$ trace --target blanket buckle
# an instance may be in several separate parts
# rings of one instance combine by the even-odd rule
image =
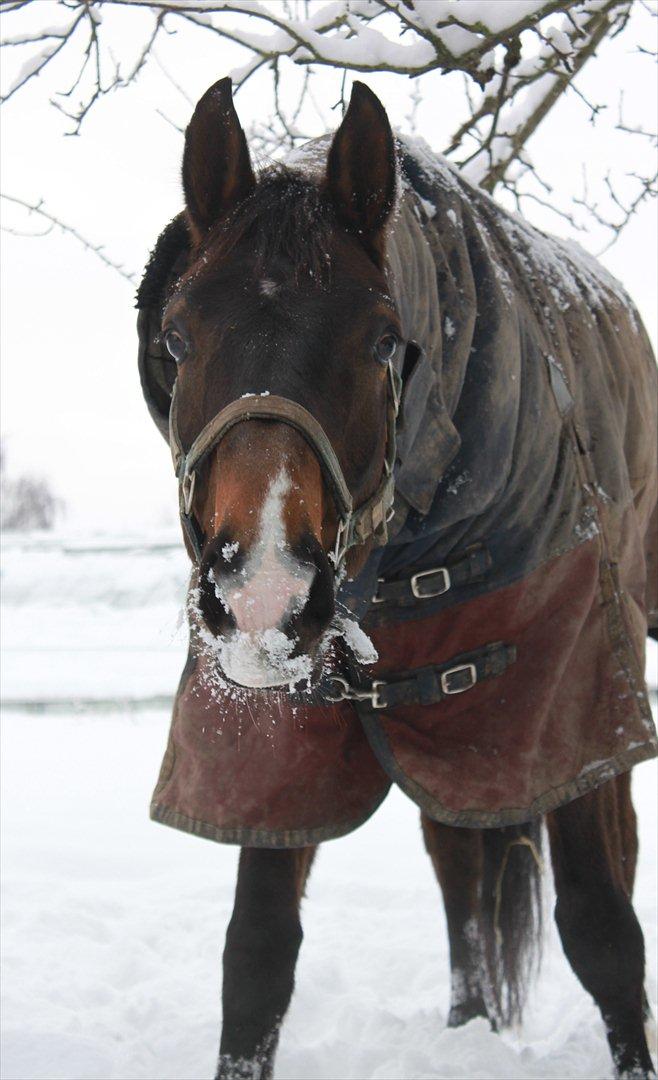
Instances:
[[[435,597],[443,594],[449,590],[451,586],[450,574],[447,567],[438,567],[432,569],[419,572],[413,575],[410,580],[411,589],[415,598],[422,599]],[[439,584],[428,591],[421,591],[419,584],[422,579],[436,575],[441,575],[441,580]]]
[[[464,692],[472,688],[477,683],[477,670],[475,664],[469,663],[459,665],[442,672],[440,679],[441,689],[444,694],[449,696]]]

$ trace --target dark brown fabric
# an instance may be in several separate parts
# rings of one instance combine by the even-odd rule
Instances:
[[[515,585],[425,618],[375,627],[370,631],[380,655],[372,675],[380,680],[430,664],[438,664],[497,640],[515,642],[517,658],[503,673],[434,705],[408,705],[359,716],[352,705],[314,706],[300,704],[284,694],[218,688],[207,657],[188,663],[175,706],[168,748],[151,808],[153,819],[211,839],[253,846],[296,847],[344,835],[366,820],[384,798],[392,779],[434,819],[453,825],[488,827],[525,821],[575,798],[656,753],[656,740],[637,655],[642,653],[641,626],[631,602],[618,606],[618,583],[602,556],[602,542],[596,537],[555,559]]]
[[[522,822],[561,805],[656,753],[655,734],[637,655],[644,652],[633,601],[617,606],[614,581],[601,558],[601,541],[596,537],[548,563],[518,583],[424,619],[374,629],[371,636],[380,654],[374,677],[384,680],[401,669],[445,662],[458,652],[471,650],[498,639],[515,643],[518,658],[503,674],[432,706],[404,706],[378,717],[370,713],[362,720],[386,772],[432,817],[448,824],[484,827]]]
[[[350,832],[371,815],[389,790],[390,781],[374,757],[352,705],[301,706],[283,692],[246,691],[217,685],[212,661],[195,638],[175,704],[167,750],[151,807],[151,816],[158,821],[218,841],[265,847],[289,847],[315,843]]]

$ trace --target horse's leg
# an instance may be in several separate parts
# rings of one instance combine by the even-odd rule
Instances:
[[[627,772],[618,776],[611,782],[615,785],[619,828],[619,856],[621,860],[626,888],[628,895],[632,897],[634,888],[638,851],[637,819],[631,797],[631,772]]]
[[[481,830],[456,828],[440,824],[421,814],[421,820],[425,844],[443,893],[449,939],[451,971],[451,998],[448,1026],[458,1026],[475,1017],[488,1015],[483,993],[482,980],[484,964],[480,934],[480,892],[483,868],[483,847]]]
[[[631,797],[631,772],[626,772],[613,780],[617,790],[617,800],[620,826],[621,856],[628,895],[632,898],[634,886],[638,851],[637,820]],[[643,991],[643,1015],[645,1022],[645,1030],[650,1048],[655,1052],[656,1036],[652,1012],[645,989]]]
[[[316,848],[309,848],[278,850],[243,848],[240,857],[234,909],[227,933],[224,954],[223,1000],[223,1024],[217,1080],[268,1080],[272,1077],[273,1063],[281,1023],[293,992],[295,966],[302,937],[300,918],[300,902]]]
[[[599,1006],[605,1024],[614,1062],[619,1075],[627,1077],[655,1076],[646,1041],[643,1022],[644,940],[630,897],[635,865],[636,835],[628,785],[612,782],[547,815],[557,898],[555,916],[565,953],[575,973]]]

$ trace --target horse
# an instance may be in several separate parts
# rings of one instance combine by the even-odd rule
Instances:
[[[357,81],[339,128],[256,176],[226,77],[202,95],[186,131],[182,170],[185,210],[162,232],[138,293],[141,380],[150,413],[171,447],[179,488],[179,514],[191,563],[189,651],[151,811],[153,819],[214,840],[241,845],[235,900],[223,957],[223,1021],[217,1079],[270,1078],[302,940],[301,903],[318,844],[358,827],[396,782],[421,808],[422,834],[445,901],[452,973],[449,1026],[485,1016],[495,1029],[519,1017],[541,933],[542,824],[547,830],[556,894],[555,917],[566,958],[600,1010],[618,1077],[655,1076],[645,1036],[644,943],[632,899],[638,842],[629,771],[657,751],[641,667],[647,626],[658,622],[651,590],[654,566],[656,371],[645,333],[624,290],[581,251],[545,236],[502,209],[423,145],[395,136],[379,98]]]

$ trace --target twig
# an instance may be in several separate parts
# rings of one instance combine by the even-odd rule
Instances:
[[[616,191],[608,172],[604,180],[611,201],[620,211],[621,217],[616,221],[606,216],[599,208],[599,203],[590,201],[587,189],[586,176],[584,171],[584,189],[582,197],[574,197],[574,203],[584,208],[598,224],[612,233],[611,239],[597,254],[602,254],[610,249],[618,239],[621,233],[643,202],[650,198],[658,198],[658,171],[650,177],[640,175],[636,173],[628,173],[626,177],[639,181],[640,187],[636,196],[628,203],[623,201]]]
[[[543,193],[526,189],[533,171],[525,156],[527,144],[550,109],[570,89],[585,105],[594,124],[606,104],[590,101],[573,81],[604,40],[625,31],[634,5],[628,0],[541,0],[529,13],[527,5],[497,5],[494,30],[488,24],[488,6],[469,7],[461,2],[431,5],[413,0],[287,0],[267,4],[254,0],[61,0],[58,7],[67,13],[60,27],[40,25],[38,0],[0,0],[4,12],[19,22],[27,7],[38,14],[27,31],[6,39],[6,47],[26,49],[28,58],[7,94],[7,100],[49,66],[64,50],[77,73],[71,84],[52,103],[73,122],[72,134],[78,134],[82,123],[102,96],[133,84],[151,59],[186,101],[193,104],[157,54],[158,35],[184,27],[222,42],[228,41],[246,50],[245,63],[231,74],[237,91],[258,73],[271,75],[272,115],[252,128],[253,140],[262,153],[273,154],[308,137],[302,129],[306,102],[324,119],[313,90],[313,74],[319,64],[340,73],[340,97],[334,108],[345,110],[348,73],[382,71],[406,75],[415,80],[408,123],[413,129],[420,95],[418,78],[429,71],[464,73],[470,116],[457,130],[446,152],[491,193],[499,184],[521,204],[528,200],[549,207],[550,189],[537,177]],[[136,45],[136,57],[121,70],[109,46],[109,13],[116,10],[148,12],[153,16]],[[304,76],[294,109],[283,94],[286,61],[303,67]],[[656,142],[656,136],[624,121],[620,101],[618,130]],[[574,228],[583,228],[578,219],[566,211],[550,207]],[[637,9],[655,16],[655,9],[638,0]],[[160,108],[158,114],[178,131],[182,129]],[[79,108],[69,107],[74,95],[81,93]],[[654,55],[644,44],[639,51]],[[77,33],[81,23],[88,33]]]
[[[618,107],[618,120],[616,125],[616,129],[632,135],[639,135],[650,140],[654,145],[658,145],[658,133],[652,132],[646,130],[640,126],[630,126],[626,124],[623,118],[623,101],[624,93],[622,89],[619,94]]]
[[[29,215],[34,214],[49,223],[48,233],[56,226],[66,234],[71,236],[86,249],[98,257],[105,266],[115,271],[124,279],[132,284],[136,284],[136,275],[126,270],[123,265],[110,258],[106,253],[102,244],[95,244],[78,231],[78,229],[49,212],[44,206],[41,200],[34,204],[20,198],[0,192],[0,198],[19,206],[26,210]],[[16,235],[46,235],[37,233],[28,234],[4,225],[1,230]]]

